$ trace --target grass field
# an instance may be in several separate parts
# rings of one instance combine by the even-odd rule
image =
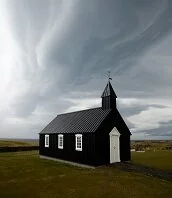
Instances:
[[[153,152],[146,152],[142,153],[136,152],[132,152],[132,163],[139,164],[146,166],[147,166],[164,170],[168,170],[172,171],[172,152],[170,151],[157,151]]]
[[[156,197],[161,198],[170,197],[172,193],[172,183],[158,179],[130,172],[123,172],[113,167],[109,167],[105,166],[94,169],[87,169],[75,167],[52,161],[40,159],[36,150],[31,152],[4,153],[0,153],[0,197],[4,198],[13,197],[19,198],[36,197],[52,198],[73,197],[80,198],[93,197],[114,198],[112,197],[129,198],[139,198]]]
[[[172,152],[172,140],[134,140],[136,141],[132,140],[131,143],[131,148],[134,149],[138,150],[153,151],[171,150]]]
[[[0,140],[0,147],[10,147],[25,146],[37,146],[38,144],[38,142],[32,141],[26,141],[28,142],[24,141],[20,141],[6,140]]]

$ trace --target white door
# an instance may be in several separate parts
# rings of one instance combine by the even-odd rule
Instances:
[[[119,137],[118,135],[110,134],[110,163],[120,162],[120,158],[119,145]]]

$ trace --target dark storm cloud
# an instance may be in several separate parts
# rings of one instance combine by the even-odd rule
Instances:
[[[105,74],[107,70],[111,70],[113,79],[112,83],[119,97],[124,98],[129,98],[146,99],[151,98],[162,99],[155,104],[153,99],[147,104],[140,103],[125,105],[125,102],[119,105],[122,114],[127,118],[149,110],[151,107],[167,109],[170,105],[164,103],[169,101],[172,96],[171,87],[171,55],[172,37],[170,36],[172,31],[172,1],[164,0],[129,0],[98,0],[90,1],[68,0],[13,0],[6,3],[12,35],[19,49],[19,54],[17,61],[16,68],[20,65],[21,71],[14,70],[15,76],[13,81],[18,82],[15,87],[17,87],[15,96],[11,103],[14,118],[27,119],[22,122],[33,122],[32,129],[39,130],[43,125],[43,121],[38,121],[41,115],[46,115],[40,118],[45,121],[44,125],[56,114],[77,108],[84,108],[88,106],[94,106],[94,101],[97,106],[101,102],[95,100],[100,97],[106,82]],[[135,124],[128,120],[129,128],[134,128]]]
[[[60,42],[55,43],[51,46],[51,50],[46,56],[49,61],[63,66],[63,68],[67,67],[66,72],[68,72],[68,82],[72,81],[81,75],[83,80],[84,85],[89,80],[90,73],[95,76],[99,75],[107,70],[107,66],[112,72],[115,77],[121,76],[125,71],[129,71],[134,64],[137,63],[138,58],[142,53],[169,33],[172,27],[170,19],[164,25],[164,20],[172,17],[170,10],[172,5],[169,1],[169,5],[159,1],[153,3],[150,5],[147,1],[144,7],[141,2],[141,7],[138,2],[135,6],[133,1],[116,1],[112,3],[112,1],[94,1],[94,3],[90,2],[80,2],[78,6],[76,6],[76,11],[73,17],[73,21],[71,22],[69,31],[65,35]],[[149,12],[149,18],[142,15],[148,10]],[[152,76],[151,75],[147,77],[149,82],[152,81]],[[133,90],[138,88],[132,84]],[[155,10],[154,6],[159,8],[159,10]],[[157,84],[156,80],[153,84]],[[55,64],[51,65],[55,67]]]
[[[120,110],[120,112],[126,116],[127,117],[135,114],[139,114],[141,112],[147,110],[151,107],[162,108],[168,108],[168,106],[163,105],[147,104],[144,105],[142,104],[139,105],[139,104],[132,106],[123,106],[121,103],[121,105],[119,104],[118,106]]]

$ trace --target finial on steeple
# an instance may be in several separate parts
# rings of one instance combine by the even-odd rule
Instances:
[[[110,76],[111,72],[109,70],[108,73],[108,81],[109,83],[111,79],[112,81],[112,78]]]

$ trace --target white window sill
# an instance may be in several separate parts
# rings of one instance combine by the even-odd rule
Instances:
[[[82,149],[80,148],[76,148],[76,151],[82,151]]]

